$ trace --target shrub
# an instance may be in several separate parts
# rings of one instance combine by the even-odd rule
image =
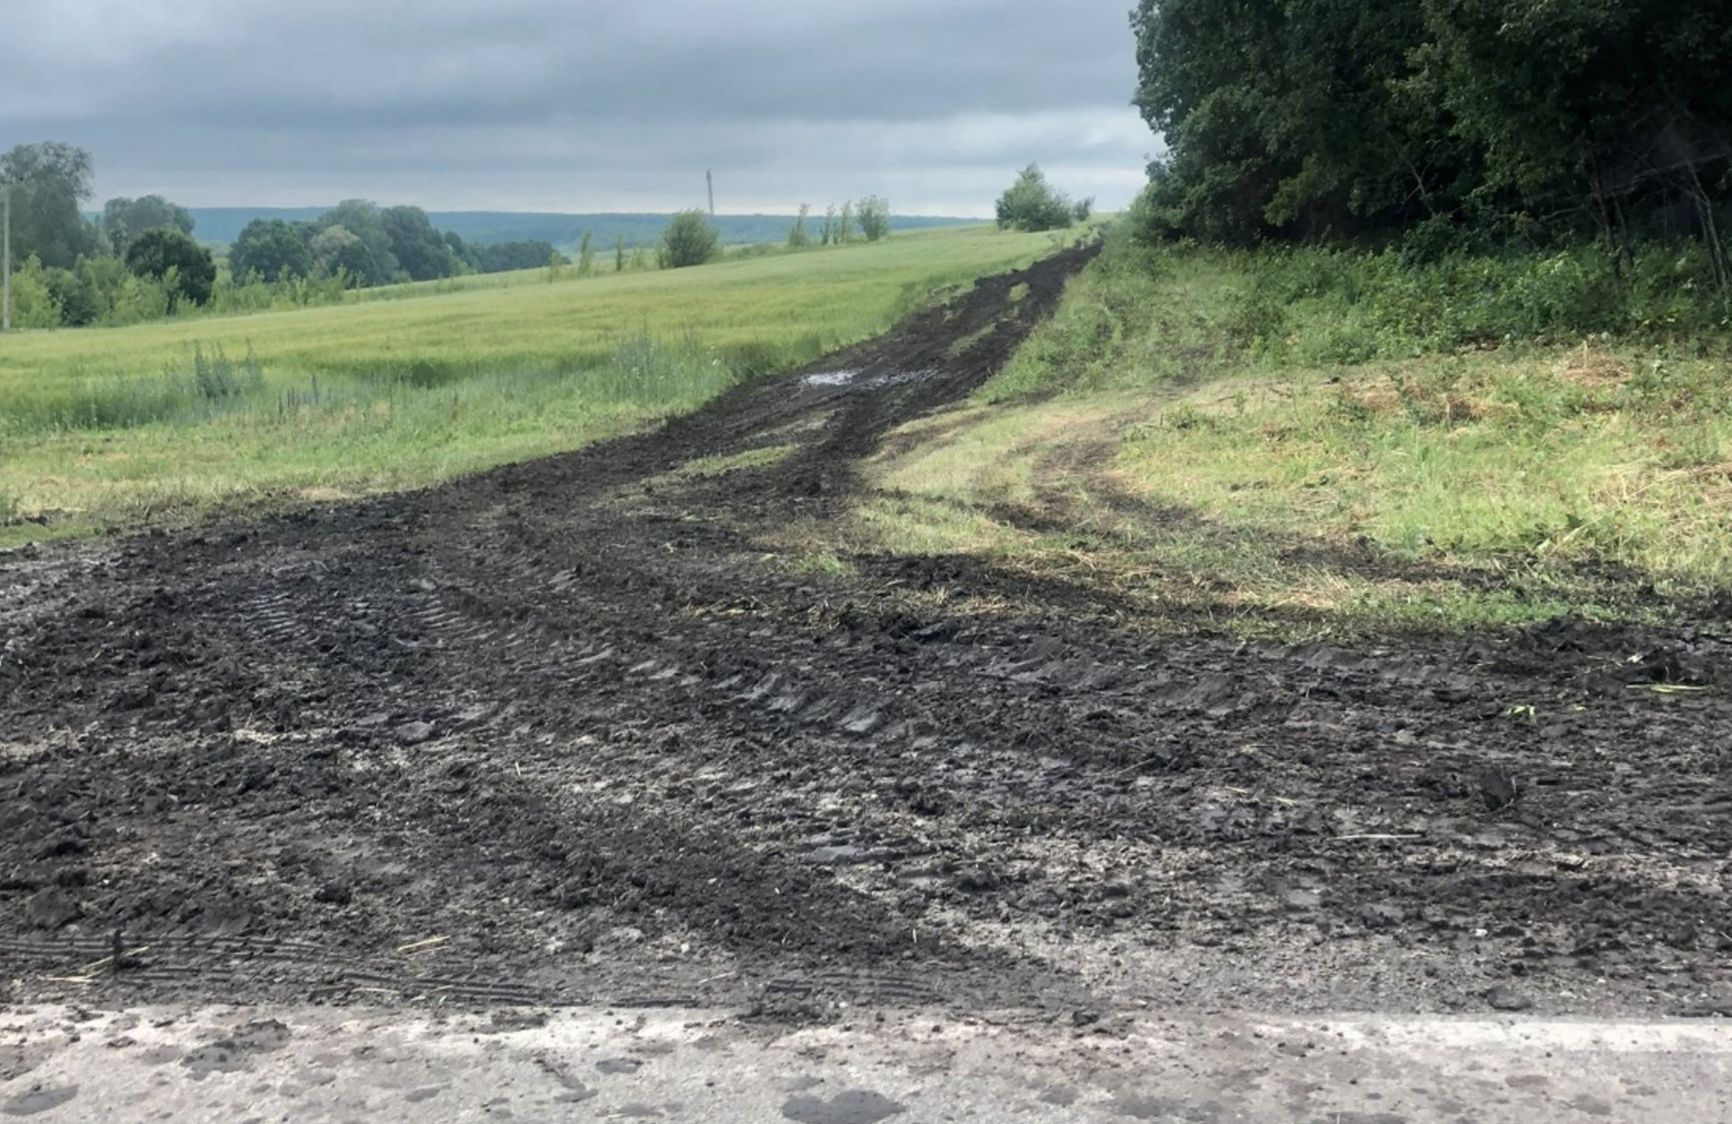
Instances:
[[[807,222],[810,210],[810,204],[801,204],[798,215],[790,227],[787,242],[790,249],[806,249],[811,243],[812,239],[807,227]]]
[[[888,236],[890,228],[890,208],[887,199],[874,195],[869,195],[858,202],[857,208],[858,224],[862,233],[868,242],[877,242]]]
[[[689,210],[676,215],[664,230],[663,243],[658,255],[662,268],[679,268],[700,265],[712,260],[719,251],[720,239],[718,233],[702,210]]]
[[[244,359],[238,362],[230,359],[219,345],[207,354],[202,347],[195,345],[191,378],[192,387],[199,398],[208,401],[238,398],[261,389],[263,385],[262,366],[250,348]]]
[[[50,328],[59,326],[62,321],[61,308],[55,299],[50,273],[33,253],[13,275],[13,325],[18,328]]]
[[[1011,187],[996,202],[998,227],[1032,232],[1068,228],[1077,220],[1077,208],[1065,195],[1050,186],[1038,165],[1032,163],[1020,173]]]

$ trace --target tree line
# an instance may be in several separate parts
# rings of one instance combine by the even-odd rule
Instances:
[[[110,199],[98,214],[88,217],[82,209],[92,195],[93,159],[87,151],[58,141],[19,145],[0,157],[0,182],[11,189],[16,322],[23,328],[128,323],[169,315],[186,306],[267,307],[280,303],[318,303],[339,298],[344,289],[567,264],[548,241],[469,244],[453,232],[438,232],[422,209],[411,206],[382,207],[365,200],[347,200],[312,222],[256,220],[246,226],[222,260],[194,239],[195,222],[187,210],[157,195]]]
[[[310,222],[291,222],[280,219],[256,219],[243,228],[228,252],[229,269],[236,278],[254,277],[269,282],[342,275],[355,287],[438,280],[467,274],[511,271],[564,263],[564,257],[547,241],[521,241],[492,244],[469,244],[455,232],[437,230],[422,208],[404,205],[381,207],[367,200],[344,200],[326,214]]]
[[[1618,256],[1645,239],[1699,238],[1722,285],[1729,281],[1723,230],[1732,188],[1732,6],[1720,0],[1252,0],[1142,0],[1131,16],[1141,77],[1136,104],[1170,149],[1155,165],[1138,217],[1147,235],[1244,244],[1275,240],[1399,241],[1419,253],[1595,238]]]
[[[820,226],[812,230],[811,204],[801,204],[797,216],[790,226],[786,240],[788,248],[797,250],[818,246],[844,245],[854,240],[856,233],[867,242],[874,243],[889,237],[891,227],[891,213],[889,201],[877,195],[868,195],[857,201],[845,201],[839,209],[833,204],[828,206]]]

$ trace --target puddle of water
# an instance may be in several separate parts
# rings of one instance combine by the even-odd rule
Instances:
[[[861,378],[863,371],[854,369],[820,372],[805,376],[802,380],[803,385],[810,387],[842,387],[858,385],[869,388],[890,386],[931,377],[938,372],[932,369],[905,370],[876,375],[866,379]]]
[[[849,385],[862,373],[858,370],[839,370],[833,371],[814,373],[803,378],[803,383],[808,386],[819,387],[832,387]]]

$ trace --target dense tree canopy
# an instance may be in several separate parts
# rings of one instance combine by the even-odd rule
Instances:
[[[314,239],[326,238],[326,247],[322,260],[327,273],[335,273],[338,268],[344,269],[360,286],[386,285],[399,278],[400,264],[393,250],[393,243],[382,212],[376,204],[365,200],[346,200],[316,222],[320,232]],[[347,233],[351,239],[342,239],[337,232]]]
[[[295,225],[280,219],[251,221],[243,230],[229,250],[230,271],[237,279],[244,280],[253,274],[270,283],[312,274],[313,258],[307,234]]]
[[[411,280],[422,281],[451,276],[458,272],[457,261],[451,248],[433,226],[424,210],[413,206],[396,206],[385,209],[380,215],[392,253],[402,270]]]
[[[128,247],[137,236],[151,229],[174,229],[188,235],[193,234],[195,227],[193,217],[186,209],[170,202],[159,195],[147,195],[137,199],[115,198],[105,204],[100,224],[115,254],[124,257]]]
[[[1547,235],[1592,229],[1615,241],[1629,238],[1632,225],[1681,221],[1700,234],[1713,223],[1714,207],[1732,198],[1732,83],[1732,6],[1717,0],[1309,0],[1142,0],[1133,17],[1141,79],[1137,101],[1147,121],[1168,140],[1169,154],[1155,166],[1145,216],[1155,231],[1243,243],[1269,237],[1381,236],[1422,226],[1465,233],[1525,230]]]
[[[153,279],[171,281],[177,297],[199,304],[209,302],[216,277],[216,269],[210,253],[188,235],[174,229],[158,228],[143,233],[133,240],[126,254],[126,267],[136,275]]]
[[[478,271],[487,273],[503,272],[544,267],[558,255],[552,243],[542,240],[522,240],[480,245],[471,245],[467,248],[475,255]]]

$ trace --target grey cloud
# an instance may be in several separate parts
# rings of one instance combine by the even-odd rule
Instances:
[[[1129,197],[1152,139],[1128,107],[1135,79],[1129,30],[1120,3],[959,0],[655,0],[621,4],[566,0],[343,0],[62,0],[56,11],[35,3],[12,30],[19,66],[0,73],[0,141],[53,135],[92,147],[104,193],[172,187],[189,203],[302,202],[404,189],[427,206],[657,206],[658,185],[699,163],[720,165],[762,207],[896,183],[926,205],[979,213],[991,200],[976,172],[1001,178],[1029,158],[1072,169],[1114,205]]]

